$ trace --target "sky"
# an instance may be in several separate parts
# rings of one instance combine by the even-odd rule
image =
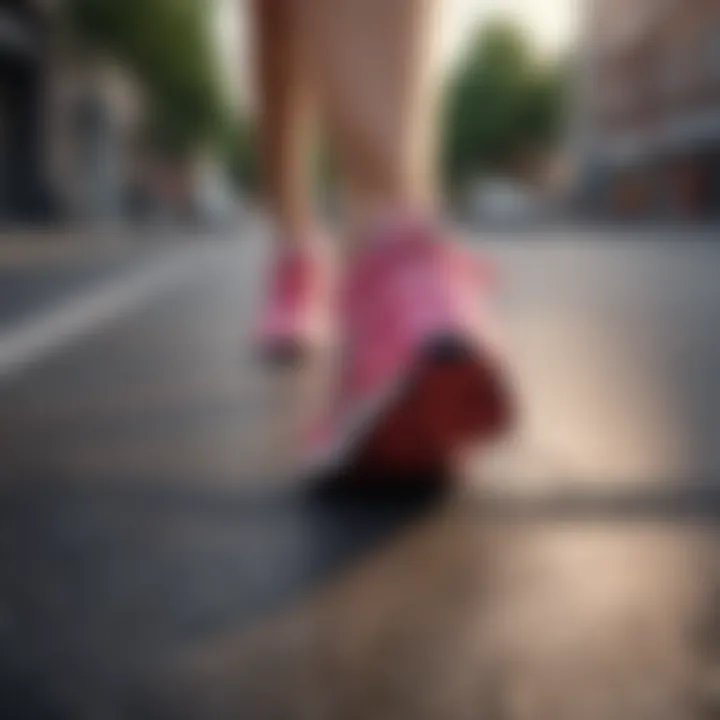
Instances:
[[[451,56],[460,48],[470,29],[482,21],[499,15],[508,16],[523,25],[532,39],[541,51],[548,54],[556,54],[565,49],[571,42],[577,26],[578,7],[582,0],[441,0],[445,15],[443,19],[444,27],[443,46],[447,55]]]

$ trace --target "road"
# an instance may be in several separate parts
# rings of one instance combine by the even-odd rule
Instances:
[[[524,414],[518,433],[492,458],[469,458],[455,493],[441,503],[323,502],[306,498],[298,486],[290,440],[322,400],[328,366],[271,376],[249,358],[247,338],[265,257],[261,230],[248,227],[235,238],[202,237],[152,242],[61,239],[0,248],[0,712],[2,718],[586,718],[720,718],[720,559],[718,555],[720,378],[720,337],[715,331],[720,303],[720,244],[704,232],[645,234],[638,238],[595,231],[486,237],[483,244],[501,272],[498,306]]]

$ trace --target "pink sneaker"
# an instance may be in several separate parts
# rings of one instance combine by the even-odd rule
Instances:
[[[259,320],[254,332],[254,343],[264,358],[271,361],[292,362],[329,343],[331,336],[333,303],[333,267],[328,249],[319,242],[306,248],[287,250],[277,256],[271,269],[267,292]]]
[[[467,250],[440,240],[436,231],[427,228],[409,227],[379,239],[357,260],[346,282],[343,306],[347,342],[337,408],[333,414],[321,458],[331,470],[346,472],[364,482],[366,478],[415,476],[446,471],[455,452],[468,443],[492,440],[509,428],[512,414],[510,394],[493,346],[487,340],[486,323],[478,304],[481,287],[487,285],[488,275]]]

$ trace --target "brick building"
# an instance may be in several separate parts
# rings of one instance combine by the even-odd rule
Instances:
[[[669,216],[696,219],[720,217],[720,0],[591,0],[586,23],[580,79],[577,139],[583,171],[584,200],[595,211],[616,216]]]

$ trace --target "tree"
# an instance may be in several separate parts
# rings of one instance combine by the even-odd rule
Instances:
[[[221,153],[230,178],[235,186],[251,196],[259,193],[261,182],[261,175],[256,128],[250,119],[241,116],[233,123],[228,125],[223,135]]]
[[[510,172],[526,158],[550,146],[556,138],[561,126],[564,84],[562,74],[557,67],[539,62],[526,38],[516,26],[502,20],[481,27],[449,83],[446,107],[446,134],[444,140],[444,170],[450,186],[456,189],[482,172]]]
[[[211,0],[67,0],[67,12],[71,27],[84,44],[96,52],[108,55],[123,63],[138,79],[145,90],[149,103],[149,118],[148,129],[157,145],[168,152],[181,154],[211,137],[217,130],[224,112],[209,27]]]

